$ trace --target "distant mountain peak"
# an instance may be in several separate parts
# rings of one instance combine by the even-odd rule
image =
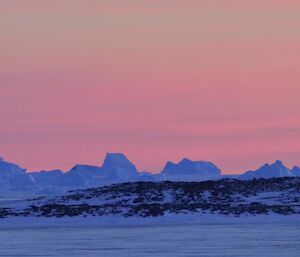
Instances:
[[[26,173],[26,169],[24,169],[17,165],[13,163],[12,163],[5,161],[1,156],[0,161],[0,172],[6,173],[11,175],[16,174],[20,174],[18,175],[24,174]]]
[[[91,174],[96,173],[96,174],[100,172],[100,167],[89,165],[80,164],[76,164],[70,171],[67,172],[70,173],[78,173],[83,174],[81,173],[89,174],[89,173]]]
[[[193,161],[185,157],[178,163],[192,163]]]
[[[272,166],[284,166],[283,162],[281,160],[277,160],[272,164],[270,165]]]
[[[290,169],[284,165],[282,161],[278,160],[276,160],[270,167],[277,169],[282,172],[284,173],[282,174],[286,174],[290,173]]]
[[[73,166],[72,169],[74,170],[78,170],[83,168],[87,168],[94,167],[96,166],[81,164],[77,164]]]
[[[103,163],[102,170],[108,177],[115,178],[131,178],[138,175],[138,172],[135,165],[122,153],[107,153]]]
[[[249,171],[241,175],[240,178],[244,179],[263,178],[282,177],[286,177],[291,176],[293,175],[291,170],[284,165],[282,161],[278,160],[277,159],[274,163],[270,164],[266,164],[262,166],[258,169],[253,171]]]
[[[175,164],[175,163],[169,161],[165,166],[162,172],[161,173],[163,177],[163,179],[168,180],[198,180],[214,178],[218,177],[222,174],[221,173],[220,169],[212,163],[211,162],[199,161],[193,161],[187,158],[183,158],[181,161]]]
[[[58,169],[53,169],[55,170],[42,170],[38,172],[34,172],[36,173],[47,174],[63,174],[62,170]]]
[[[192,181],[215,180],[223,177],[219,168],[211,162],[203,161],[195,161],[185,157],[175,163],[168,161],[162,171],[158,174],[139,172],[134,164],[122,153],[114,153],[108,152],[105,157],[102,166],[96,166],[80,164],[75,165],[72,169],[64,173],[60,170],[41,171],[33,173],[27,173],[26,170],[16,164],[8,162],[4,158],[0,157],[0,198],[1,192],[15,194],[16,190],[20,191],[24,190],[29,193],[44,194],[49,194],[61,192],[72,189],[86,188],[125,182],[140,181],[161,181],[165,180],[174,181]],[[286,167],[282,161],[277,160],[270,164],[266,163],[257,169],[236,177],[247,180],[257,178],[274,178],[283,177],[300,176],[300,168],[296,166],[291,169]]]
[[[300,168],[298,166],[294,166],[291,171],[292,175],[295,176],[300,176]]]
[[[107,162],[121,163],[125,163],[129,161],[126,156],[122,153],[107,153],[105,158],[104,163]]]

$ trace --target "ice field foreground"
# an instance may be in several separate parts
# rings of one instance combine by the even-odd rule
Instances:
[[[96,226],[84,227],[43,227],[27,229],[13,228],[0,230],[0,255],[8,257],[13,256],[30,256],[97,257],[107,256],[116,257],[205,257],[258,257],[296,257],[300,256],[300,224],[222,224],[194,225],[167,225],[107,227]]]
[[[52,197],[43,197],[25,200],[3,200],[0,204],[0,226],[6,224],[45,223],[50,224],[55,219],[54,225],[60,220],[64,223],[77,224],[156,224],[175,223],[182,224],[188,222],[198,223],[227,222],[253,222],[257,221],[266,222],[283,221],[300,222],[300,178],[293,177],[279,178],[248,180],[243,181],[234,179],[226,179],[214,181],[192,182],[133,182],[83,190],[72,191],[64,195]]]

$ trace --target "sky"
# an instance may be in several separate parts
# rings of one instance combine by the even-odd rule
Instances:
[[[162,169],[167,160],[177,162],[184,157],[214,162],[226,173],[238,173],[255,168],[264,163],[280,159],[288,165],[300,164],[300,2],[291,0],[221,0],[216,1],[170,0],[153,1],[139,0],[108,1],[96,0],[53,0],[49,1],[31,0],[0,0],[0,156],[32,171],[60,168],[66,171],[77,163],[101,165],[106,152],[122,152],[142,170],[157,172]]]

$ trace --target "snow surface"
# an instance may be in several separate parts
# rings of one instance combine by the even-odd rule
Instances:
[[[193,224],[197,225],[212,224],[296,224],[300,225],[300,220],[299,215],[294,215],[284,216],[273,213],[268,215],[242,215],[238,217],[231,215],[207,214],[199,213],[177,214],[168,213],[164,216],[158,217],[133,217],[127,218],[119,216],[86,217],[82,216],[78,217],[67,217],[59,218],[53,217],[49,218],[43,217],[17,217],[6,219],[0,219],[0,228],[21,228],[44,227],[87,227],[92,226],[109,227],[114,226],[118,227],[127,226],[143,226],[166,225],[186,225]]]
[[[300,236],[300,225],[279,223],[267,224],[240,224],[229,223],[225,224],[204,224],[198,225],[194,224],[176,225],[165,224],[143,226],[139,225],[131,226],[126,225],[122,226],[79,226],[75,224],[68,226],[44,227],[34,228],[5,228],[0,230],[0,251],[2,256],[44,256],[83,257],[100,257],[104,256],[117,257],[227,257],[298,257],[300,252],[299,246]]]

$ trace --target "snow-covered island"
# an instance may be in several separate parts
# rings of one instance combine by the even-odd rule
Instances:
[[[211,162],[193,161],[186,158],[177,163],[168,162],[160,174],[155,174],[138,172],[134,164],[129,161],[124,154],[107,154],[102,166],[77,165],[65,173],[58,170],[29,173],[19,166],[0,159],[0,182],[1,186],[0,203],[0,219],[5,220],[11,218],[85,218],[106,217],[137,218],[180,217],[197,214],[200,218],[208,215],[233,217],[252,216],[268,216],[272,215],[300,217],[300,185],[299,168],[288,169],[279,160],[272,164],[267,164],[254,171],[249,171],[239,176],[229,177],[221,174],[221,170]]]
[[[189,213],[212,214],[216,214],[240,216],[245,214],[250,215],[265,215],[273,213],[284,215],[300,215],[300,178],[273,178],[271,179],[259,179],[242,181],[234,179],[224,179],[215,181],[193,182],[135,182],[119,184],[97,188],[70,192],[65,195],[53,197],[42,197],[35,199],[20,201],[7,202],[5,207],[0,208],[0,218],[17,217],[71,217],[80,216],[84,217],[91,216],[154,217],[162,216],[168,214],[185,214]]]

